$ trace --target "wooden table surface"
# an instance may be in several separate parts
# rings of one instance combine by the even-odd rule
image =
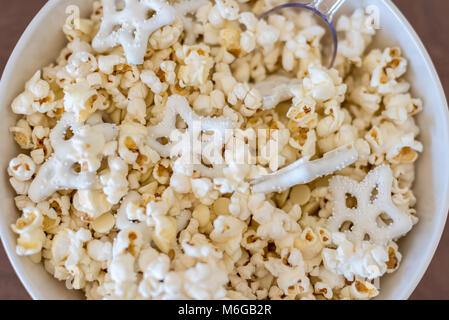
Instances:
[[[449,92],[449,44],[446,32],[449,32],[449,21],[447,14],[449,7],[449,1],[433,0],[393,0],[406,16],[420,36],[432,57],[440,76],[448,97]],[[20,36],[32,18],[47,0],[22,0],[18,1],[0,0],[2,10],[0,10],[0,74],[1,74],[9,56]],[[449,299],[449,228],[446,227],[445,232],[431,264],[424,277],[412,296],[411,299]],[[6,256],[2,246],[0,246],[0,299],[30,299],[11,266]]]

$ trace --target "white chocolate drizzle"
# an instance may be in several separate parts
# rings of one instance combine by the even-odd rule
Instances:
[[[203,0],[189,0],[176,3],[172,6],[164,0],[123,0],[123,8],[119,7],[115,0],[102,0],[103,10],[103,17],[99,31],[92,42],[92,47],[99,52],[105,52],[115,47],[120,44],[123,48],[128,64],[137,65],[142,64],[146,53],[149,39],[152,33],[161,28],[174,22],[177,16],[181,18],[187,14],[195,11],[207,1]],[[156,13],[150,18],[147,17],[153,10]]]
[[[143,63],[144,58],[147,48],[149,38],[153,32],[160,28],[173,22],[176,17],[176,10],[164,0],[124,0],[124,6],[121,11],[117,6],[116,0],[102,0],[104,14],[99,31],[93,40],[92,45],[95,50],[99,52],[104,52],[120,44],[121,44],[124,50],[128,63],[137,65]],[[155,11],[154,15],[148,19],[148,12]],[[119,26],[118,30],[114,29]]]
[[[101,119],[96,119],[96,114],[87,121],[91,124],[78,123],[73,113],[65,113],[50,133],[50,140],[55,153],[40,167],[38,172],[29,189],[29,197],[33,201],[38,203],[59,190],[76,189],[80,190],[87,189],[91,189],[99,187],[96,172],[101,163],[102,156],[102,152],[106,144],[115,138],[117,134],[117,130],[116,125],[101,123]],[[77,172],[73,169],[74,164],[84,162],[84,166],[88,169]],[[69,139],[64,138],[68,129],[72,130],[74,136]]]
[[[212,169],[201,164],[201,152],[208,149],[214,148],[217,154],[217,151],[221,157],[221,148],[225,142],[226,134],[226,130],[234,129],[235,125],[232,121],[224,117],[205,117],[197,115],[190,106],[186,98],[180,95],[174,94],[168,98],[162,121],[156,125],[148,127],[148,145],[163,157],[180,157],[188,160],[179,162],[180,165],[192,168],[201,173],[202,176],[211,177],[219,176],[221,172],[217,171],[222,169],[222,165],[218,162]],[[186,131],[182,134],[176,127],[176,121],[178,114],[187,125]],[[202,141],[200,135],[203,132],[209,132],[214,133],[210,142]],[[169,143],[163,144],[159,140],[163,138],[168,139]],[[187,155],[186,152],[191,152],[191,155]]]

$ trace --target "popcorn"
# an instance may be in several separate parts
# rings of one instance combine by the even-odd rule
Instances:
[[[234,192],[230,199],[229,210],[230,214],[238,218],[243,221],[247,220],[250,217],[251,213],[248,207],[248,197],[245,193],[235,192]]]
[[[120,283],[125,282],[133,282],[136,278],[136,274],[134,270],[134,259],[131,254],[124,254],[114,258],[109,266],[110,270],[111,278],[114,281]]]
[[[310,260],[314,258],[321,253],[323,247],[318,237],[314,231],[310,227],[306,227],[302,232],[299,238],[295,239],[294,246],[299,250],[300,250],[305,260]]]
[[[289,254],[286,262],[283,260],[269,257],[267,262],[265,262],[265,266],[277,279],[277,283],[280,290],[282,290],[285,295],[291,295],[295,296],[309,290],[310,282],[308,278],[305,274],[303,262],[300,250],[292,249]]]
[[[240,40],[240,34],[239,30],[233,29],[221,29],[219,34],[220,36],[220,41],[222,46],[226,48],[226,50],[230,52],[232,54],[237,57],[241,55]]]
[[[108,202],[105,194],[98,190],[78,190],[73,198],[73,204],[76,209],[87,215],[84,219],[92,221],[99,217],[103,214],[111,210],[112,204]]]
[[[268,24],[263,20],[260,20],[258,23],[255,31],[257,39],[258,44],[264,48],[269,48],[273,46],[278,41],[280,34],[279,30],[278,30],[274,27]]]
[[[378,153],[386,153],[386,159],[393,163],[402,163],[400,162],[409,163],[414,162],[418,156],[418,152],[422,152],[423,148],[422,144],[414,139],[418,132],[414,130],[414,125],[410,126],[409,123],[405,123],[402,130],[390,122],[384,122],[379,127],[375,126],[369,130],[365,137],[365,138],[370,144],[374,151]]]
[[[143,99],[147,98],[149,92],[146,86],[146,85],[141,82],[138,82],[135,84],[129,89],[128,94],[128,98],[132,100],[135,99]]]
[[[398,269],[402,258],[402,256],[398,251],[398,246],[396,243],[392,242],[388,245],[388,260],[386,263],[387,268],[386,273],[391,273]]]
[[[155,163],[160,160],[160,156],[150,147],[147,144],[146,138],[147,130],[143,125],[129,122],[125,122],[120,127],[118,147],[118,152],[121,158],[128,164],[132,164],[134,169],[145,169],[146,166],[141,165],[148,165],[152,163]]]
[[[27,195],[30,187],[30,182],[28,181],[24,182],[24,181],[17,180],[17,179],[13,177],[9,179],[10,184],[16,193],[16,194],[21,195]]]
[[[228,167],[223,169],[224,178],[215,178],[214,182],[216,189],[220,191],[220,193],[225,194],[225,193],[244,192],[249,189],[249,184],[244,180],[249,174],[249,166],[242,164],[243,165],[236,164],[236,161],[231,161]]]
[[[67,24],[62,28],[69,42],[54,63],[36,72],[10,107],[20,118],[9,130],[23,151],[8,164],[9,181],[16,194],[14,201],[21,215],[11,229],[18,234],[16,251],[37,263],[42,262],[46,270],[70,289],[81,290],[88,299],[369,299],[378,295],[380,278],[398,269],[402,258],[397,242],[417,221],[416,198],[412,190],[415,177],[414,164],[424,147],[417,139],[420,131],[413,117],[423,109],[423,101],[410,95],[410,85],[404,78],[408,63],[398,48],[376,48],[364,53],[376,34],[362,8],[347,16],[341,16],[335,25],[342,37],[334,70],[322,65],[321,44],[325,31],[310,12],[284,11],[258,19],[270,7],[264,1],[228,0],[192,0],[170,3],[164,1],[94,1],[92,15],[77,26]],[[290,178],[305,168],[309,177],[301,181]],[[262,177],[282,167],[277,181]]]
[[[145,208],[142,204],[142,208],[140,205],[142,199],[138,192],[134,191],[130,191],[123,199],[119,208],[116,215],[116,224],[117,228],[121,230],[133,225],[133,220],[145,220],[143,219],[138,219],[135,217],[144,216]]]
[[[98,67],[100,71],[108,75],[113,73],[116,67],[116,66],[124,64],[126,62],[125,58],[115,54],[110,54],[108,55],[100,55],[98,58]]]
[[[153,170],[153,176],[159,184],[166,184],[169,182],[170,178],[170,172],[171,168],[169,168],[169,163],[167,163],[167,161],[162,160],[162,161],[156,164]]]
[[[144,99],[142,98],[132,98],[129,103],[127,109],[126,120],[135,121],[133,120],[140,122],[141,124],[145,124],[146,122],[146,104]]]
[[[315,112],[316,102],[312,99],[308,97],[304,99],[294,99],[293,101],[294,105],[288,110],[287,115],[288,118],[296,122],[299,126],[304,127],[315,127],[317,122],[317,116]]]
[[[350,94],[350,100],[357,104],[363,109],[370,113],[376,112],[380,107],[381,99],[382,101],[381,95],[367,85],[360,85],[354,88],[353,88]]]
[[[153,93],[158,94],[167,90],[168,86],[167,84],[161,82],[160,80],[152,70],[144,70],[141,74],[141,78],[142,82],[146,84],[151,90]]]
[[[213,185],[210,179],[204,178],[200,178],[202,179],[192,179],[191,181],[192,191],[197,199],[199,199],[202,203],[206,205],[210,205],[217,199],[219,195],[218,191],[214,190],[213,189]]]
[[[244,52],[250,53],[255,50],[256,46],[256,39],[257,41],[255,34],[249,31],[245,31],[240,34],[240,41],[239,45]]]
[[[334,233],[332,237],[334,243],[338,246],[337,249],[323,249],[323,261],[326,268],[337,274],[344,275],[349,281],[353,281],[355,276],[370,279],[378,278],[386,272],[387,268],[388,254],[385,247],[374,245],[367,241],[363,241],[355,245],[346,239],[345,235],[341,233]]]
[[[210,235],[211,240],[221,249],[229,255],[233,255],[236,251],[240,249],[240,243],[242,239],[242,235],[247,228],[246,224],[236,218],[229,216],[225,216],[221,215],[216,219],[214,221],[214,229]]]
[[[204,45],[198,46],[186,46],[184,45],[175,52],[179,60],[181,60],[184,64],[180,66],[177,76],[180,82],[180,87],[189,86],[198,86],[204,84],[209,75],[210,69],[213,67],[214,63],[213,59],[209,56],[210,48]]]
[[[406,92],[409,86],[404,83],[399,82],[396,80],[405,73],[407,69],[407,60],[401,57],[401,50],[398,48],[386,48],[380,57],[380,61],[378,61],[373,70],[369,70],[372,72],[371,83],[372,87],[378,88],[379,93],[383,94],[392,93],[397,93],[403,90],[404,87]],[[375,51],[370,54],[376,55],[381,54],[375,50]],[[372,68],[371,66],[367,66],[367,68]],[[366,59],[370,59],[369,55]]]
[[[264,248],[267,246],[268,242],[267,240],[264,240],[258,237],[255,230],[249,229],[244,233],[243,238],[241,242],[242,247],[249,251],[253,254],[258,254],[256,253],[263,254],[264,252]]]
[[[312,26],[300,31],[297,35],[291,38],[286,41],[286,48],[290,50],[294,54],[296,58],[306,59],[307,58],[312,58],[315,53],[314,52],[313,48],[317,48],[321,39],[325,35],[325,30],[320,26],[316,25]]]
[[[20,119],[16,124],[16,126],[14,126],[9,129],[10,131],[14,136],[14,138],[18,145],[23,149],[30,149],[33,147],[32,140],[32,130],[26,120],[22,119]]]
[[[153,236],[153,239],[159,249],[165,253],[168,253],[171,243],[175,240],[177,228],[176,221],[174,218],[165,216],[154,216],[155,224],[155,232]]]
[[[18,255],[32,255],[37,253],[41,251],[45,237],[45,235],[42,229],[42,225],[44,220],[43,216],[39,209],[32,207],[27,207],[22,210],[22,217],[18,219],[14,225],[11,225],[12,230],[19,235],[17,242],[16,251]]]
[[[108,168],[100,177],[100,181],[103,186],[103,192],[107,197],[107,201],[112,204],[117,204],[128,191],[128,186],[129,184],[127,179],[128,171],[128,166],[125,161],[118,157],[108,157]]]
[[[155,31],[150,37],[149,42],[151,47],[155,49],[164,49],[168,48],[174,44],[178,41],[183,31],[183,22],[179,19],[175,19],[173,23],[165,26]],[[189,1],[184,1],[187,2]]]
[[[140,256],[139,261],[139,268],[144,272],[144,276],[143,280],[139,283],[139,292],[144,298],[149,298],[162,295],[163,290],[163,286],[161,283],[166,276],[169,271],[170,260],[167,255],[158,253],[157,251],[152,248],[145,248]]]
[[[70,287],[77,288],[84,286],[85,279],[85,275],[81,268],[81,264],[88,264],[90,259],[87,254],[86,250],[83,248],[84,244],[92,239],[91,233],[87,230],[82,228],[75,232],[65,228],[55,235],[51,247],[52,261],[55,265],[60,266],[59,277],[55,272],[55,276],[60,278],[60,280],[69,280]]]
[[[115,258],[121,255],[129,254],[133,257],[138,257],[139,253],[143,246],[146,241],[148,241],[149,235],[148,230],[144,228],[140,225],[131,225],[121,230],[118,234],[114,242],[113,247],[113,257]]]
[[[345,297],[349,298],[360,299],[360,300],[365,299],[369,299],[374,297],[378,295],[378,291],[376,287],[372,284],[366,281],[355,281],[349,286],[344,288],[340,294]]]
[[[259,194],[255,194],[250,197],[248,206],[253,215],[254,220],[259,223],[259,227],[257,229],[257,235],[263,239],[269,238],[274,239],[281,239],[287,236],[288,232],[295,232],[299,231],[299,226],[288,214],[281,210],[274,207],[268,202],[263,199],[263,195]]]
[[[338,75],[338,73],[334,70],[329,70],[319,67],[315,65],[310,65],[308,71],[310,76],[303,79],[303,86],[306,93],[310,94],[312,98],[318,101],[326,101],[332,98],[338,101],[336,102],[341,102],[346,91],[346,85],[342,83],[342,79]]]
[[[179,297],[183,296],[187,298],[198,299],[223,299],[226,291],[223,286],[228,282],[227,273],[222,265],[213,260],[207,263],[198,263],[193,267],[189,268],[178,276],[174,273],[169,273],[166,278],[166,298],[172,299],[177,296]],[[176,283],[182,283],[180,285]]]
[[[66,66],[65,65],[65,70],[70,76],[74,78],[78,78],[82,79],[87,77],[90,74],[97,70],[98,64],[95,56],[88,52],[84,51],[79,51],[73,53],[70,57]]]
[[[223,19],[231,20],[237,20],[238,18],[239,10],[239,6],[237,2],[233,0],[216,0],[216,6],[220,14]]]
[[[92,114],[98,109],[98,103],[100,102],[98,98],[97,92],[95,89],[91,89],[89,85],[83,82],[84,83],[80,83],[68,86],[64,90],[64,107],[67,112],[73,112],[76,116],[78,122],[82,122],[86,120]]]
[[[176,80],[176,72],[175,74],[176,63],[173,61],[167,60],[169,61],[163,61],[160,65],[160,70],[164,72],[164,77],[166,82],[172,85],[174,85]]]
[[[31,179],[35,172],[36,166],[32,159],[28,156],[21,153],[18,157],[14,158],[9,162],[8,173],[13,177],[19,181],[27,181]]]
[[[173,173],[170,179],[170,186],[177,192],[182,194],[183,193],[188,193],[192,190],[191,189],[190,177],[187,176],[181,173],[180,173],[174,172],[176,173]]]
[[[30,115],[35,112],[40,112],[44,113],[47,112],[55,107],[55,97],[54,93],[50,89],[50,85],[46,81],[41,79],[41,71],[37,71],[30,80],[26,83],[24,92],[14,99],[11,105],[12,111],[16,114]]]
[[[110,242],[106,242],[99,240],[96,239],[89,241],[87,245],[87,252],[90,257],[94,260],[99,261],[107,261],[111,259],[112,255],[112,245]]]
[[[400,125],[406,122],[409,117],[414,115],[418,113],[422,110],[422,101],[419,99],[412,99],[410,94],[399,94],[397,95],[389,95],[384,98],[385,107],[386,109],[383,113],[387,118],[393,120],[396,124]]]
[[[71,205],[69,196],[62,196],[58,194],[54,194],[54,195],[50,197],[48,201],[49,205],[50,208],[54,210],[57,215],[65,216],[69,215],[69,210]]]
[[[319,137],[325,137],[338,131],[342,126],[345,119],[345,114],[333,101],[325,104],[326,107],[325,112],[327,116],[322,119],[318,122],[317,128],[316,130]]]
[[[294,27],[295,29],[294,22],[288,20],[286,17],[279,14],[272,14],[268,16],[268,20],[271,25],[272,25],[280,31],[280,40],[285,42],[286,41],[293,37]]]
[[[361,62],[361,57],[367,46],[371,43],[372,37],[375,33],[374,29],[368,22],[369,17],[365,16],[363,9],[357,9],[352,15],[351,17],[343,16],[340,17],[336,25],[336,30],[339,32],[344,32],[346,36],[341,42],[342,42],[339,46],[339,53],[346,57],[352,62],[360,66]]]
[[[223,256],[222,252],[207,239],[204,235],[199,233],[198,230],[199,224],[197,220],[191,219],[189,224],[184,230],[180,232],[179,239],[183,250],[188,257],[195,258],[216,258],[221,259]]]

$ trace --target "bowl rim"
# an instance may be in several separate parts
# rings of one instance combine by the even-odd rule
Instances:
[[[3,96],[3,91],[5,91],[6,84],[6,80],[12,76],[14,71],[13,68],[19,54],[24,48],[29,41],[32,41],[32,30],[36,29],[44,21],[44,17],[50,12],[53,6],[57,4],[58,0],[49,0],[38,12],[33,18],[20,37],[6,63],[0,82],[0,95]],[[33,300],[41,300],[40,295],[26,278],[27,278],[26,273],[19,259],[20,257],[16,254],[14,245],[8,245],[6,237],[0,228],[0,237],[2,244],[10,263],[19,279],[26,290]],[[0,186],[0,190],[3,191],[3,187]]]
[[[413,40],[419,49],[418,52],[432,75],[437,87],[434,89],[439,92],[439,96],[445,117],[446,127],[446,132],[449,132],[449,112],[448,103],[444,89],[434,63],[430,55],[421,39],[413,27],[405,16],[393,2],[392,0],[385,0],[386,5],[392,12],[396,19],[400,20],[406,28],[406,31]],[[441,217],[439,221],[435,220],[434,225],[438,223],[438,231],[433,233],[431,236],[431,245],[428,246],[426,262],[422,264],[419,269],[415,271],[413,281],[410,281],[408,286],[405,286],[401,291],[404,300],[409,298],[412,294],[422,279],[434,257],[436,251],[441,240],[446,224],[449,212],[449,188],[446,191],[446,200],[444,206],[440,207],[440,212],[435,212],[439,215],[435,217]]]
[[[391,12],[397,20],[401,22],[404,26],[408,35],[412,38],[419,50],[420,57],[429,69],[433,79],[437,86],[435,89],[438,93],[441,101],[446,122],[446,131],[449,131],[449,111],[446,97],[439,75],[431,58],[421,39],[408,20],[395,4],[390,0],[384,0],[385,5]],[[398,299],[408,299],[415,289],[423,277],[434,256],[441,239],[447,220],[449,209],[449,188],[448,190],[445,205],[437,213],[440,220],[433,222],[440,225],[433,234],[427,252],[426,261],[414,273],[412,281],[402,289]],[[44,19],[58,2],[58,0],[49,0],[39,11],[30,22],[22,34],[15,46],[5,66],[0,82],[0,96],[5,89],[5,81],[13,75],[13,67],[16,62],[16,58],[30,40],[32,42],[32,30],[36,29],[40,24],[44,22]],[[23,267],[15,251],[15,246],[7,244],[6,236],[0,231],[0,238],[8,258],[15,272],[26,290],[33,300],[40,300],[40,294],[27,278]]]

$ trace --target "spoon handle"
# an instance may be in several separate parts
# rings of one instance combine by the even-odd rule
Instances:
[[[326,17],[327,21],[332,22],[333,16],[343,4],[346,0],[313,0],[310,4],[310,6],[314,7],[314,8]]]

